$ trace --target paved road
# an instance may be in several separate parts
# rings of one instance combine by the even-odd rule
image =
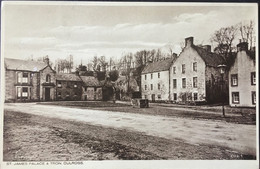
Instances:
[[[119,129],[125,129],[133,131],[144,132],[145,134],[170,139],[180,139],[192,144],[206,144],[217,145],[230,148],[236,151],[247,154],[256,155],[256,125],[247,125],[227,123],[221,121],[199,120],[171,117],[157,116],[128,113],[105,111],[85,109],[72,108],[59,106],[41,105],[34,103],[8,103],[4,105],[6,110],[20,111],[21,112],[55,118],[80,121],[85,123],[107,127],[111,127]]]

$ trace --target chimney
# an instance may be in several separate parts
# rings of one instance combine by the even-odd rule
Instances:
[[[49,58],[47,56],[44,60],[44,61],[48,66],[49,64]]]
[[[95,71],[94,70],[93,75],[96,79],[97,77],[97,72]]]
[[[186,39],[185,37],[185,47],[189,47],[193,45],[193,39],[195,38],[191,37],[187,37]]]
[[[211,45],[205,45],[201,47],[207,51],[207,52],[211,52]]]
[[[237,45],[237,49],[238,53],[240,51],[248,51],[248,43],[246,42],[242,42]]]

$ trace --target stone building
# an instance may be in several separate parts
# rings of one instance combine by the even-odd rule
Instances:
[[[47,58],[45,62],[40,62],[24,60],[16,59],[12,59],[6,58],[4,59],[5,69],[5,101],[7,102],[12,101],[10,102],[23,101],[48,101],[55,100],[55,91],[56,73],[49,64],[49,60]]]
[[[217,102],[221,100],[220,83],[221,75],[217,67],[218,65],[223,64],[223,59],[221,56],[211,52],[211,46],[207,45],[199,47],[193,44],[193,37],[189,37],[185,39],[185,47],[175,61],[171,66],[170,71],[170,100],[177,102],[187,103],[188,102]]]
[[[82,100],[101,100],[103,99],[102,92],[102,84],[98,81],[97,77],[93,76],[81,76],[81,78],[83,82],[82,91],[83,91],[82,96]]]
[[[146,66],[145,67],[142,72],[141,77],[141,88],[142,98],[151,100],[152,101],[156,101],[169,100],[170,84],[170,80],[169,82],[170,76],[170,68],[174,60],[172,59],[167,59],[160,61],[151,63]]]
[[[244,42],[237,44],[237,54],[234,63],[231,67],[229,71],[229,102],[231,106],[236,107],[234,106],[243,107],[255,107],[256,105],[256,67],[255,54],[255,50],[248,50],[248,43]]]
[[[61,73],[57,74],[56,86],[57,92],[56,91],[57,99],[58,100],[81,100],[82,96],[82,88],[83,84],[82,80],[79,75],[72,73]]]

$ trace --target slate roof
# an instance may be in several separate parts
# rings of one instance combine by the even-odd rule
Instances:
[[[200,47],[193,45],[193,47],[198,53],[204,61],[206,64],[206,65],[214,67],[217,67],[218,65],[223,64],[224,60],[222,56],[215,53],[210,52]]]
[[[43,62],[33,61],[26,60],[16,59],[5,58],[4,60],[5,68],[9,69],[10,70],[21,70],[37,72],[43,69],[47,66],[47,64]]]
[[[159,61],[151,63],[144,67],[143,72],[142,70],[142,74],[151,73],[153,72],[157,72],[169,70],[174,60],[175,59],[167,59],[165,60]]]
[[[84,86],[88,86],[95,87],[101,86],[101,84],[98,80],[98,79],[93,76],[81,76],[82,81],[83,79],[84,85]]]
[[[69,73],[60,73],[56,75],[56,79],[62,81],[82,81],[80,77],[75,74]]]

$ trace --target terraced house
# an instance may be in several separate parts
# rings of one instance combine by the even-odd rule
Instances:
[[[237,44],[237,53],[234,64],[231,67],[229,71],[229,102],[232,107],[255,107],[256,105],[256,68],[255,51],[254,49],[250,50],[248,50],[248,43],[244,42]]]
[[[218,65],[223,64],[223,59],[221,56],[211,52],[211,48],[209,45],[201,46],[197,46],[193,44],[194,39],[193,37],[189,37],[185,39],[185,46],[177,59],[173,63],[170,68],[170,100],[177,102],[184,102],[182,103],[191,102],[215,102],[220,101],[221,97],[220,88],[219,82],[221,78],[221,75],[217,67]]]
[[[143,70],[142,72],[141,79],[141,86],[142,98],[147,99],[154,101],[169,100],[170,84],[169,80],[170,78],[170,68],[174,60],[172,59],[167,59],[165,60],[164,60],[148,64]]]
[[[48,101],[55,100],[55,95],[56,91],[55,87],[56,79],[56,73],[49,64],[49,60],[47,58],[45,62],[25,61],[27,60],[12,59],[4,58],[5,72],[5,101],[9,101],[13,102],[20,101]]]

